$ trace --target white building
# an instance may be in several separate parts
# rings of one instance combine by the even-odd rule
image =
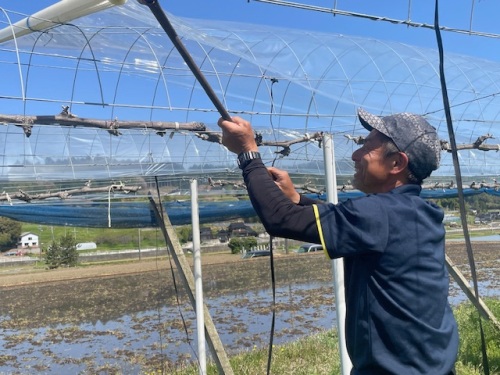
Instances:
[[[39,239],[38,235],[35,234],[30,232],[24,232],[26,233],[22,233],[18,241],[17,245],[17,249],[20,250],[25,250],[30,252],[35,251],[39,251]]]

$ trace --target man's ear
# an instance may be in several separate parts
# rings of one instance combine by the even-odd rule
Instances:
[[[392,169],[391,173],[395,174],[399,173],[408,167],[409,159],[408,161],[408,157],[405,152],[400,152],[398,153],[393,155],[392,158]]]

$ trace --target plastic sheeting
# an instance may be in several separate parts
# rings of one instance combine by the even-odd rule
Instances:
[[[447,140],[438,74],[438,54],[436,50],[368,38],[202,20],[184,19],[170,15],[171,21],[198,65],[230,113],[247,117],[268,141],[293,140],[316,131],[334,133],[337,175],[350,175],[353,171],[350,155],[356,146],[345,137],[366,134],[356,119],[356,108],[361,107],[380,115],[405,111],[423,114],[437,128],[442,139]],[[193,121],[204,122],[212,131],[218,131],[216,123],[219,116],[147,7],[129,0],[126,5],[113,8],[43,32],[37,32],[0,45],[0,68],[4,77],[0,91],[0,112],[25,115],[57,114],[65,104],[76,116],[109,120]],[[12,125],[0,126],[0,180],[103,178],[127,176],[199,175],[236,170],[235,158],[220,144],[207,142],[187,132],[176,132],[162,137],[147,129],[124,131],[117,138],[104,130],[51,126],[35,126],[29,139],[20,127]],[[485,134],[495,135],[498,126],[500,102],[500,66],[495,62],[445,53],[445,66],[457,144],[469,144]],[[293,144],[289,157],[281,158],[276,147],[261,147],[265,160],[293,173],[322,174],[322,151],[316,142]],[[498,153],[493,151],[460,150],[461,172],[469,176],[497,176],[499,168]],[[454,172],[449,154],[443,153],[442,165],[434,176],[453,176]],[[19,15],[0,12],[0,26],[8,27]]]

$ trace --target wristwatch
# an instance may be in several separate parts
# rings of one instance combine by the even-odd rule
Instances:
[[[238,155],[237,159],[239,168],[244,169],[248,163],[252,160],[261,158],[261,154],[259,152],[253,151],[249,151],[247,152],[243,152]]]

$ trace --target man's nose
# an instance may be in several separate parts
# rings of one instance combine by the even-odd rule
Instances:
[[[360,149],[359,148],[355,150],[352,154],[351,159],[354,161],[359,161],[359,151]]]

